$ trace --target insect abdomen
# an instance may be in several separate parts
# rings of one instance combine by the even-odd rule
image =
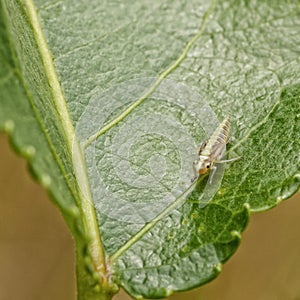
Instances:
[[[229,116],[223,120],[223,121],[215,130],[212,134],[207,141],[205,148],[201,153],[202,155],[215,157],[219,156],[219,152],[223,152],[223,145],[225,146],[226,145],[229,133],[230,120]]]
[[[229,131],[230,121],[229,117],[228,117],[224,119],[224,120],[215,131],[215,132],[212,134],[216,136],[214,137],[212,135],[212,140],[215,138],[215,143],[221,143],[226,144],[229,135]]]

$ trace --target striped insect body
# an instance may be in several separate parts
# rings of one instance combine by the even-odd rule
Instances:
[[[193,181],[197,179],[199,175],[204,174],[211,170],[209,182],[210,183],[212,182],[213,174],[215,173],[216,169],[215,163],[223,163],[233,161],[239,158],[236,158],[228,160],[222,160],[222,158],[225,153],[226,148],[226,144],[228,140],[229,135],[230,119],[228,116],[215,130],[207,140],[203,142],[201,146],[198,151],[198,155],[197,159],[193,162],[193,166],[195,177]]]

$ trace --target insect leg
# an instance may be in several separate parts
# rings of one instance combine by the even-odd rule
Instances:
[[[199,177],[198,175],[195,175],[195,177],[191,179],[191,183],[195,182]]]
[[[208,183],[211,184],[212,184],[213,177],[216,171],[217,167],[215,166],[214,165],[211,169],[209,176]]]
[[[232,162],[240,159],[242,157],[235,157],[237,158],[233,158],[228,160],[223,160],[215,161],[215,163],[221,163]]]
[[[206,139],[199,148],[198,146],[198,150],[197,148],[198,155],[201,155],[202,152],[205,148],[207,144],[207,143]]]
[[[226,145],[232,142],[233,138],[232,136],[229,136],[226,142]]]

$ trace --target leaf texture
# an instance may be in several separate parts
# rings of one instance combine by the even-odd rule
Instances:
[[[122,286],[134,297],[160,298],[201,285],[217,276],[223,263],[237,250],[241,234],[248,222],[250,212],[267,210],[288,198],[299,189],[300,175],[300,111],[299,58],[300,10],[299,1],[287,3],[280,1],[168,1],[163,3],[156,1],[101,2],[97,1],[3,1],[1,2],[0,35],[0,91],[0,127],[10,135],[13,146],[28,159],[32,173],[47,189],[62,212],[77,242],[79,299],[92,299],[103,288],[107,297],[116,290],[114,284]],[[231,115],[231,141],[228,145],[227,157],[241,156],[241,160],[219,167],[212,186],[205,177],[199,184],[190,184],[193,177],[192,163],[196,153],[196,148],[218,125],[227,115]]]

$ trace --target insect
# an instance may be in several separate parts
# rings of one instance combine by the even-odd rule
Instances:
[[[201,146],[198,151],[198,155],[197,159],[193,162],[193,166],[195,177],[192,181],[194,181],[200,176],[198,175],[204,174],[211,170],[210,178],[209,179],[209,183],[211,184],[213,176],[216,170],[215,163],[222,163],[234,161],[240,157],[227,160],[222,160],[223,155],[225,154],[226,144],[228,140],[230,123],[230,118],[226,117],[223,121],[215,130],[207,140],[203,142]]]

